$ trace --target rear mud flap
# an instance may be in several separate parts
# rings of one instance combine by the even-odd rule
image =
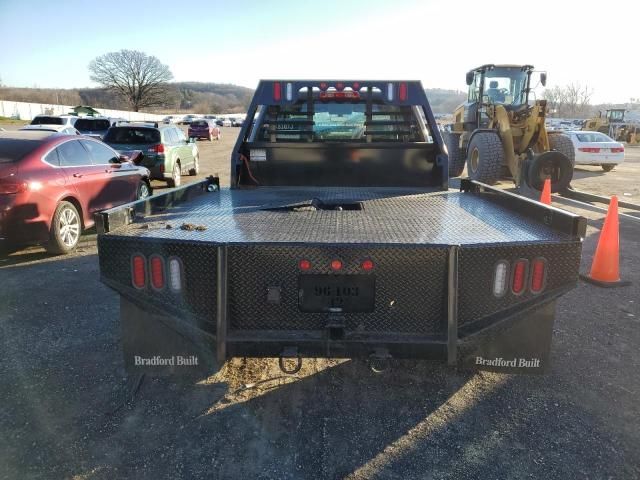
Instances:
[[[174,318],[144,310],[121,296],[120,312],[125,369],[129,375],[144,373],[157,376],[172,375],[183,375],[203,377],[209,376],[217,372],[220,366],[216,358],[216,348],[215,337]]]
[[[555,300],[531,310],[517,314],[518,318],[511,319],[496,324],[475,334],[470,334],[459,341],[458,348],[458,365],[464,369],[483,370],[504,373],[531,374],[540,374],[545,372],[549,366],[555,307]]]

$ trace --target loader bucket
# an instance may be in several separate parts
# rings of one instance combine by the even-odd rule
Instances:
[[[569,186],[573,175],[573,166],[567,156],[557,151],[550,151],[538,154],[533,154],[527,161],[526,175],[525,180],[528,187],[541,191],[547,178],[551,179],[551,191],[554,193],[565,191]]]

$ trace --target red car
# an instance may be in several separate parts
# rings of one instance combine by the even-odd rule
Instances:
[[[206,119],[200,120],[193,120],[190,124],[188,130],[188,138],[207,139],[211,141],[216,140],[220,140],[221,136],[221,131],[214,121]]]
[[[53,135],[49,132],[31,131],[0,132],[0,243],[20,244],[35,243],[44,244],[49,252],[58,254],[70,252],[76,247],[82,231],[94,225],[93,213],[151,195],[149,172],[146,168],[137,166],[111,148],[99,141],[90,138],[66,135]]]

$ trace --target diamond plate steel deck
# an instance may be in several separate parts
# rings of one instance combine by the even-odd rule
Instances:
[[[452,192],[426,192],[420,189],[366,188],[261,187],[253,190],[235,190],[225,189],[200,196],[189,202],[145,218],[113,233],[120,236],[233,244],[292,243],[364,244],[465,245],[548,241],[553,242],[569,240],[569,237],[514,212],[509,211],[483,198],[483,194]],[[328,203],[343,202],[362,202],[363,210],[276,211],[278,207],[308,203],[315,199]],[[183,223],[204,226],[204,231],[186,231],[179,228]]]

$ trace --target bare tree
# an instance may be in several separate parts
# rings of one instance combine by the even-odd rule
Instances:
[[[89,66],[92,80],[106,88],[115,91],[125,98],[136,113],[141,108],[149,107],[164,106],[169,99],[167,82],[173,78],[168,66],[161,63],[159,59],[139,51],[129,50],[121,50],[117,52],[111,52],[98,57],[91,62]]]
[[[587,86],[583,86],[579,83],[572,83],[563,87],[557,86],[545,90],[544,96],[547,101],[549,109],[559,117],[571,118],[572,117],[581,117],[587,115],[590,109],[590,99],[594,91]]]

